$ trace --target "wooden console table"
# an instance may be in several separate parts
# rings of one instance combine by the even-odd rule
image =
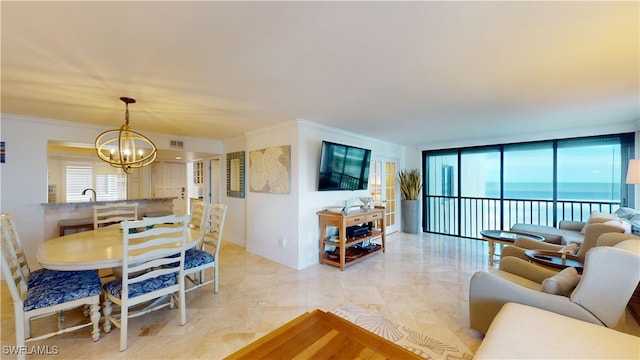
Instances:
[[[328,264],[339,267],[343,271],[345,266],[355,263],[379,252],[385,252],[385,207],[376,207],[373,209],[366,209],[352,210],[349,214],[332,212],[324,210],[317,213],[319,217],[320,235],[320,239],[319,260],[321,264]],[[347,237],[347,228],[354,225],[370,224],[371,231],[365,236],[355,237]],[[337,227],[339,232],[339,237],[338,241],[331,241],[327,233],[327,226]],[[339,254],[328,254],[325,250],[325,245],[334,246],[339,250]],[[376,240],[381,239],[381,244],[375,244],[370,240]],[[368,246],[362,246],[368,239],[371,244]],[[347,249],[353,250],[353,254],[347,255]],[[377,227],[372,226],[376,223],[380,224]]]

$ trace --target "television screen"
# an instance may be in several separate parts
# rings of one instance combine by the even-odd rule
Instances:
[[[371,150],[324,141],[323,140],[321,152],[319,178],[318,191],[346,190],[364,190],[368,188],[368,181],[371,156]]]

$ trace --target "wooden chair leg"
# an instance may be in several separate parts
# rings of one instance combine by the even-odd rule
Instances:
[[[103,314],[105,319],[103,327],[105,333],[109,333],[111,330],[111,321],[110,317],[112,312],[112,303],[109,299],[105,297],[103,309]]]
[[[90,305],[90,316],[92,323],[93,327],[92,332],[92,338],[94,342],[98,340],[100,336],[99,322],[101,317],[100,312],[100,308],[99,303],[95,303]]]

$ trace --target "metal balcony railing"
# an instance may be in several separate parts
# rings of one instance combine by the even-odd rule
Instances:
[[[481,239],[480,231],[487,229],[507,230],[517,223],[536,224],[556,227],[559,221],[586,221],[592,212],[612,213],[620,207],[620,201],[604,202],[600,201],[548,200],[526,199],[511,199],[464,197],[434,196],[425,196],[425,228],[426,232]]]

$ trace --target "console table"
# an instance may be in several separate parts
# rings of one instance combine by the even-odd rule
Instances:
[[[332,212],[325,210],[317,212],[319,217],[320,235],[320,239],[319,260],[321,264],[328,264],[339,267],[342,272],[345,266],[358,262],[376,253],[385,251],[385,207],[376,207],[373,209],[366,209],[352,210],[349,214]],[[347,237],[347,228],[354,225],[370,224],[370,231],[366,236],[351,237]],[[333,241],[327,233],[328,226],[338,227],[338,239]],[[325,245],[335,246],[339,253],[329,253],[325,251]],[[372,243],[371,240],[376,240],[381,239],[381,244]],[[363,245],[369,241],[370,245]],[[374,226],[375,222],[379,225]]]

